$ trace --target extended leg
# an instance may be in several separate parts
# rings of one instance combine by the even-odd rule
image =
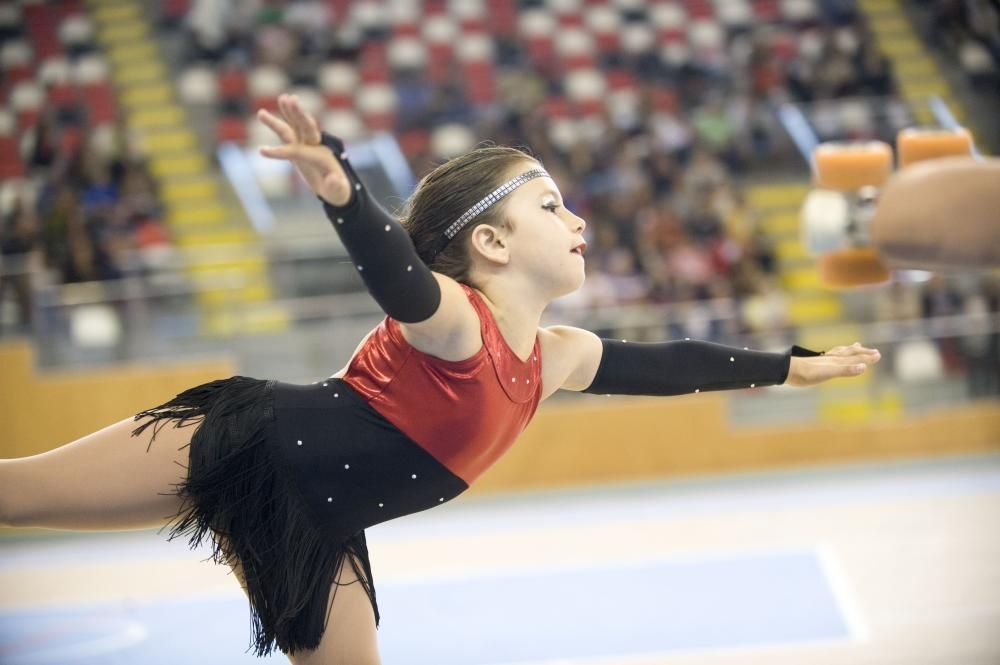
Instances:
[[[182,501],[173,493],[174,485],[186,478],[188,445],[201,420],[188,420],[182,428],[174,428],[175,420],[162,425],[150,447],[154,427],[150,426],[138,436],[132,437],[130,432],[144,421],[129,417],[75,441],[44,453],[22,458],[0,460],[0,522],[12,526],[86,530],[125,530],[160,527],[179,511]]]

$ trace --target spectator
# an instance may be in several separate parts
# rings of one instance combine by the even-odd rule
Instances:
[[[18,197],[13,209],[4,221],[0,234],[0,308],[9,289],[13,291],[17,318],[14,324],[14,330],[29,331],[32,323],[31,281],[29,271],[37,254],[38,240],[38,231],[37,216],[29,205],[25,205],[23,195]]]

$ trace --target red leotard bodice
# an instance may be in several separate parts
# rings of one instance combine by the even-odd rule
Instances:
[[[522,362],[510,348],[500,332],[489,308],[473,288],[461,284],[479,317],[483,347],[472,357],[458,361],[444,360],[414,349],[403,336],[398,321],[388,316],[375,328],[351,362],[343,379],[369,402],[372,407],[469,485],[507,451],[534,415],[541,397],[541,356],[537,335],[531,355]]]

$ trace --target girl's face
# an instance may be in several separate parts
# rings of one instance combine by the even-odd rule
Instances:
[[[574,250],[584,243],[583,233],[587,223],[564,206],[562,196],[553,180],[548,177],[537,177],[523,184],[507,197],[504,214],[511,227],[502,239],[508,253],[509,266],[524,272],[533,283],[543,288],[553,298],[573,292],[581,286],[585,278],[583,248]],[[539,166],[534,162],[526,162],[512,172],[510,178]]]

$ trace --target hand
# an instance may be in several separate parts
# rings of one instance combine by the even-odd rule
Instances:
[[[321,143],[321,134],[315,119],[300,107],[297,96],[285,94],[278,97],[280,118],[264,109],[258,110],[258,118],[278,135],[284,141],[284,145],[273,147],[262,147],[259,153],[268,158],[289,160],[297,168],[311,189],[319,196],[332,205],[343,206],[351,199],[351,185],[346,173],[329,148]]]
[[[834,347],[821,356],[802,357],[792,356],[789,371],[785,384],[801,387],[813,386],[833,378],[857,376],[863,373],[869,365],[873,365],[880,360],[880,353],[875,349],[867,349],[856,342],[852,345]]]

